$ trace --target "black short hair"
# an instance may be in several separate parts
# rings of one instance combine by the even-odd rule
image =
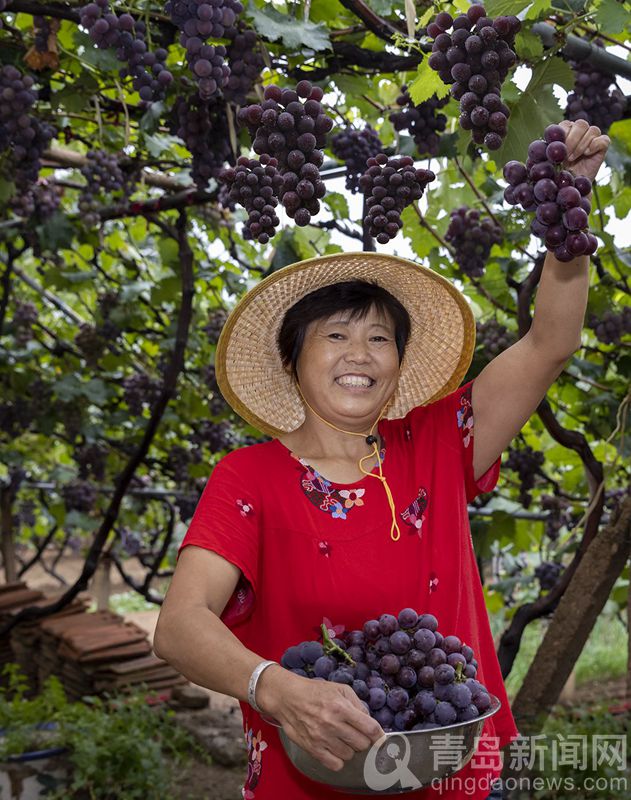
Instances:
[[[278,334],[277,343],[283,367],[291,365],[292,373],[296,376],[296,364],[304,343],[304,339],[307,327],[311,322],[322,319],[327,319],[339,311],[350,311],[350,319],[364,319],[372,307],[392,319],[395,329],[395,338],[400,364],[403,358],[411,327],[411,320],[408,312],[398,299],[377,283],[359,279],[324,286],[307,294],[291,307],[286,312]]]

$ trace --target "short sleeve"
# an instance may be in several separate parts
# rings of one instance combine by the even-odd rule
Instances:
[[[231,599],[221,617],[224,622],[231,621],[235,623],[242,620],[246,611],[251,611],[257,592],[261,509],[254,488],[248,484],[247,471],[238,451],[234,451],[221,459],[214,468],[207,482],[188,529],[178,550],[178,556],[186,546],[193,545],[216,552],[241,570],[242,576]]]
[[[479,495],[492,491],[498,482],[501,462],[501,455],[477,481],[474,478],[473,459],[475,435],[474,417],[471,397],[472,393],[473,379],[438,401],[412,410],[411,414],[417,416],[417,422],[430,425],[436,428],[439,441],[456,457],[460,459],[464,477],[466,500],[468,504]]]

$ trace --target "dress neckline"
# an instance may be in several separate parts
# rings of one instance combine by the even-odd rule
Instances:
[[[334,487],[349,488],[355,487],[364,483],[371,475],[365,475],[359,480],[348,483],[344,483],[330,480],[324,476],[304,459],[298,456],[289,448],[281,442],[277,437],[271,440],[278,445],[292,460],[296,461],[312,472],[318,477],[329,485]],[[382,447],[380,451],[380,461],[383,469],[386,452],[386,440],[381,427],[382,420],[377,424],[377,429],[382,443]],[[379,474],[379,465],[375,465],[370,474]]]

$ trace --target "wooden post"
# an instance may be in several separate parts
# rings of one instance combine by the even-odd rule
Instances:
[[[12,502],[14,496],[13,487],[9,486],[4,488],[0,492],[0,509],[1,547],[6,584],[17,581],[17,571],[13,533]]]
[[[106,554],[102,554],[92,582],[92,593],[96,601],[97,606],[97,610],[109,610],[109,601],[111,590],[111,558]]]

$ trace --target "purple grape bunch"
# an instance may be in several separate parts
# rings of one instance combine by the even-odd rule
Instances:
[[[535,577],[539,582],[541,590],[548,591],[554,588],[564,570],[563,565],[557,562],[546,562],[544,561],[535,568],[534,573]]]
[[[243,5],[237,0],[169,0],[164,8],[180,31],[180,43],[186,50],[187,62],[197,82],[200,96],[204,100],[209,100],[227,85],[230,77],[230,68],[226,62],[227,52],[225,46],[206,44],[209,38],[232,37],[236,32],[235,25],[239,14],[243,11]]]
[[[282,89],[275,85],[268,85],[265,89],[263,102],[240,108],[237,122],[247,127],[252,138],[252,146],[255,153],[260,156],[266,155],[276,159],[283,183],[278,196],[287,214],[300,226],[307,226],[320,209],[320,201],[325,194],[326,188],[319,171],[324,159],[322,149],[326,143],[326,136],[333,126],[333,121],[325,112],[320,102],[324,94],[321,88],[303,80],[298,83],[295,89]]]
[[[592,313],[589,315],[587,324],[594,332],[598,340],[605,344],[619,344],[623,336],[631,334],[631,306],[625,306],[619,314],[611,309],[606,310],[601,316]]]
[[[476,719],[491,708],[492,702],[489,692],[476,678],[479,667],[472,648],[455,635],[444,636],[438,629],[438,619],[431,614],[418,614],[413,608],[405,608],[396,616],[387,613],[365,622],[362,629],[347,631],[332,640],[325,624],[321,625],[322,641],[305,641],[287,648],[281,658],[281,665],[295,674],[314,680],[327,680],[350,686],[371,716],[378,721],[385,732],[433,729]]]
[[[360,178],[366,169],[367,160],[376,156],[383,151],[383,145],[377,133],[368,123],[363,130],[359,130],[350,126],[336,133],[331,139],[331,150],[336,158],[346,163],[346,189],[354,193],[358,192]]]
[[[428,61],[429,66],[437,72],[445,84],[451,85],[450,94],[460,102],[460,127],[471,132],[473,141],[477,144],[484,144],[490,151],[499,149],[507,132],[509,109],[501,100],[501,87],[510,69],[517,61],[514,46],[515,36],[522,24],[516,16],[500,16],[493,20],[487,16],[484,6],[476,4],[469,7],[466,14],[459,15],[454,18],[447,12],[440,12],[427,28],[428,35],[433,38],[432,51]]]
[[[407,130],[414,139],[419,156],[437,156],[440,142],[440,134],[445,131],[447,118],[444,114],[436,112],[448,103],[449,97],[439,99],[436,95],[417,105],[412,101],[406,86],[402,86],[401,94],[396,100],[401,109],[390,114],[390,120],[396,131]]]
[[[430,170],[414,168],[414,159],[408,156],[389,158],[383,153],[367,160],[367,169],[360,179],[360,187],[364,193],[366,212],[364,223],[370,234],[381,244],[385,244],[395,237],[403,226],[401,215],[404,208],[420,198],[428,184],[436,178],[435,174]]]
[[[486,357],[490,360],[516,342],[515,334],[495,319],[491,319],[481,323],[476,321],[477,345],[481,346]]]
[[[33,223],[40,224],[50,218],[59,207],[63,191],[62,187],[42,178],[14,197],[11,202],[14,213],[18,216],[23,217]]]
[[[39,97],[32,76],[24,74],[13,65],[7,64],[0,69],[0,152],[10,149],[10,155],[13,172],[12,177],[19,193],[26,193],[31,185],[37,181],[43,152],[49,145],[55,130],[47,123],[40,120],[29,112]]]
[[[244,239],[255,239],[262,244],[266,244],[275,233],[280,221],[276,213],[278,198],[284,183],[283,177],[278,169],[278,160],[264,153],[259,159],[250,159],[246,156],[239,157],[236,168],[228,168],[222,172],[220,179],[230,187],[230,199],[241,204],[249,215],[244,227]]]
[[[532,501],[532,497],[529,490],[533,488],[535,484],[535,477],[540,471],[540,467],[545,463],[545,457],[543,452],[534,450],[530,446],[526,446],[520,449],[509,447],[507,460],[505,464],[506,467],[517,472],[520,480],[520,489],[519,498],[525,508],[529,507]]]
[[[570,502],[563,497],[557,495],[543,494],[540,499],[541,508],[549,512],[545,521],[545,534],[550,540],[555,541],[558,539],[560,530],[565,526],[568,530],[573,526],[575,519],[572,513],[572,506]]]
[[[131,77],[135,89],[139,94],[141,101],[147,103],[163,99],[168,86],[173,82],[173,76],[166,66],[167,51],[163,48],[150,51],[145,40],[146,26],[144,22],[136,20],[128,13],[118,15],[112,11],[109,0],[94,0],[80,10],[80,22],[98,48],[115,50],[117,59],[127,65],[120,70],[121,77]]]
[[[207,188],[211,178],[217,178],[227,162],[234,164],[225,105],[215,99],[206,102],[197,94],[190,97],[179,96],[174,106],[173,128],[177,136],[182,139],[192,155],[192,165],[191,172],[193,180],[199,189]]]
[[[130,195],[133,191],[133,185],[128,174],[123,171],[118,155],[101,150],[93,150],[86,154],[87,162],[80,171],[86,182],[80,194],[78,204],[82,220],[87,226],[95,225],[100,219],[99,210],[102,204],[104,196],[115,194]]]
[[[562,168],[567,156],[564,128],[553,123],[544,130],[544,138],[531,143],[528,149],[528,158],[525,164],[518,161],[510,161],[504,166],[503,175],[509,185],[504,192],[504,199],[511,205],[521,205],[525,211],[535,211],[535,218],[530,225],[532,233],[543,240],[559,261],[568,262],[581,255],[591,255],[597,251],[598,240],[588,229],[588,216],[591,210],[591,203],[588,197],[592,188],[592,181],[584,176],[576,176],[569,170]]]
[[[265,62],[262,52],[262,44],[255,30],[243,29],[236,33],[227,50],[227,57],[230,69],[230,75],[223,91],[225,99],[240,106],[246,105],[247,99],[265,66]]]
[[[612,124],[623,117],[627,102],[624,95],[615,83],[615,75],[596,69],[587,61],[569,61],[575,73],[575,83],[573,91],[568,95],[565,118],[573,121],[582,119],[595,126],[599,127],[602,133],[606,133]],[[591,43],[603,48],[605,43],[601,40],[596,40]]]
[[[502,228],[489,217],[481,218],[478,210],[463,206],[451,212],[451,221],[444,239],[454,246],[456,260],[461,269],[470,277],[481,277],[484,273],[486,261],[493,245],[501,242],[503,238]]]

